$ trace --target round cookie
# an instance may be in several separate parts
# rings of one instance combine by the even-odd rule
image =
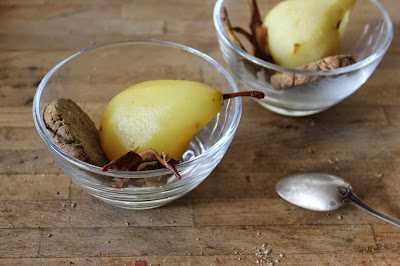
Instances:
[[[99,133],[94,123],[86,113],[75,103],[71,99],[59,98],[54,100],[46,106],[43,115],[44,122],[52,137],[63,151],[76,158],[83,161],[100,167],[108,163],[108,160],[103,152],[100,142]]]

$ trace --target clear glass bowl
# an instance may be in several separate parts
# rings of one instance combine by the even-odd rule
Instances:
[[[355,58],[356,63],[349,66],[333,70],[323,71],[298,70],[284,67],[259,59],[237,46],[233,41],[229,39],[224,27],[223,16],[223,8],[227,9],[232,26],[239,26],[249,31],[250,13],[248,1],[236,0],[218,0],[215,5],[213,17],[221,52],[224,59],[245,89],[263,91],[266,96],[263,100],[255,100],[264,107],[277,113],[290,116],[304,116],[320,112],[338,103],[353,93],[366,82],[381,60],[392,41],[393,33],[393,27],[389,16],[377,0],[358,0],[353,10],[339,54],[349,54]],[[276,89],[269,80],[274,73],[286,73],[301,74],[305,76],[321,77],[319,81],[312,82],[286,89]],[[262,18],[266,15],[271,8],[277,4],[280,0],[257,0]],[[248,41],[242,40],[243,45]]]
[[[196,187],[210,174],[220,161],[230,145],[240,119],[242,108],[240,97],[226,101],[219,114],[196,135],[184,156],[184,160],[176,166],[182,177],[178,181],[168,169],[134,172],[109,171],[103,173],[100,167],[94,166],[79,160],[65,153],[53,140],[43,122],[43,111],[47,104],[57,97],[70,98],[85,110],[97,125],[107,103],[119,92],[134,84],[151,79],[183,79],[203,82],[224,93],[237,92],[238,88],[226,70],[212,58],[192,48],[170,42],[153,40],[127,40],[98,45],[79,52],[67,58],[55,66],[44,78],[39,85],[33,101],[33,116],[36,127],[54,160],[65,173],[79,186],[94,196],[113,205],[131,209],[146,209],[161,206],[184,195]],[[132,181],[127,188],[117,189],[104,184],[116,180],[131,177]]]

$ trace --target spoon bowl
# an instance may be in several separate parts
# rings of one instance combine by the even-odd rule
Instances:
[[[279,181],[276,185],[276,190],[279,196],[293,204],[308,209],[318,211],[331,211],[336,209],[349,202],[368,213],[393,225],[400,228],[400,221],[377,211],[364,203],[357,197],[349,183],[342,178],[332,175],[321,173],[306,173],[287,177]]]
[[[285,178],[278,182],[276,186],[276,189],[279,195],[286,200],[298,206],[308,209],[318,211],[329,211],[334,210],[340,207],[344,204],[343,199],[337,192],[339,186],[351,188],[350,184],[341,178],[327,174],[312,173],[308,174],[301,174]]]

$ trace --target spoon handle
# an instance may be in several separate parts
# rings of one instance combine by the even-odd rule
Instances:
[[[399,228],[400,228],[400,220],[394,218],[384,214],[370,207],[359,199],[351,190],[347,198],[349,201],[357,207],[365,211],[373,216],[393,225]]]

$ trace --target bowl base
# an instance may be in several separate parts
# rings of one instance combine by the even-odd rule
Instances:
[[[121,200],[104,198],[104,197],[94,194],[89,192],[90,195],[102,201],[107,204],[120,208],[134,210],[143,210],[152,209],[164,206],[181,197],[187,193],[180,194],[176,196],[167,197],[167,198],[155,201],[153,200],[138,202],[125,201]]]
[[[279,107],[271,105],[259,100],[255,101],[263,107],[275,113],[282,115],[295,117],[299,117],[312,115],[323,111],[329,108],[314,109],[306,110],[293,109],[280,107]]]

